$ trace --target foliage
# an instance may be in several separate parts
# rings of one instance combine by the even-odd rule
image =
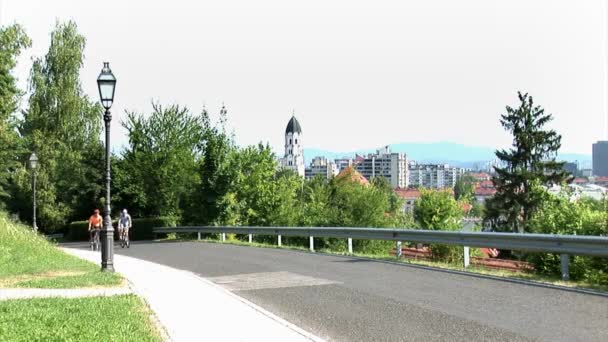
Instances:
[[[566,195],[555,196],[544,192],[542,205],[530,220],[529,225],[530,232],[536,233],[555,234],[581,235],[608,236],[608,213],[604,210],[599,210],[592,201],[582,201],[570,202]],[[608,285],[608,264],[604,258],[576,256],[571,258],[570,275],[572,280],[583,280],[602,285]],[[560,256],[556,254],[529,254],[528,259],[535,264],[536,269],[545,274],[560,275]]]
[[[224,105],[220,111],[220,119],[217,125],[212,125],[206,110],[203,110],[203,114],[205,131],[204,140],[200,142],[204,157],[198,167],[198,171],[200,182],[195,184],[195,189],[190,200],[187,220],[203,224],[216,224],[222,216],[226,222],[233,222],[236,216],[227,210],[235,210],[234,193],[228,194],[236,179],[238,170],[232,168],[229,164],[230,158],[235,150],[234,141],[226,132],[227,111]]]
[[[12,73],[17,64],[17,59],[23,50],[31,46],[30,40],[20,25],[15,24],[7,27],[0,27],[0,207],[2,207],[4,201],[8,201],[10,195],[7,188],[9,179],[13,170],[19,167],[19,155],[24,153],[22,147],[22,142],[20,137],[16,131],[17,124],[15,115],[18,109],[23,92],[17,88],[17,80]]]
[[[0,314],[3,318],[0,322],[0,334],[3,340],[14,341],[162,341],[151,319],[151,313],[143,301],[135,295],[121,295],[123,296],[78,298],[46,298],[0,301]]]
[[[69,286],[82,286],[117,285],[122,279],[116,274],[108,276],[99,276],[99,266],[67,254],[58,249],[39,235],[33,232],[30,227],[23,226],[10,221],[5,213],[0,212],[0,283],[19,277],[19,281],[11,285],[31,287],[42,286],[53,288]],[[52,272],[68,272],[77,273],[79,277],[46,277],[40,281],[35,278]]]
[[[441,190],[435,190],[421,189],[421,196],[417,201],[414,210],[414,217],[420,225],[422,229],[439,230],[457,230],[461,228],[462,210],[457,202],[453,197],[449,191]]]
[[[127,118],[123,125],[129,133],[129,146],[115,168],[116,203],[121,207],[129,208],[131,213],[137,216],[181,216],[181,208],[192,190],[192,184],[198,182],[196,170],[201,151],[199,145],[205,134],[205,116],[193,116],[187,108],[174,105],[165,108],[159,104],[152,103],[153,111],[149,116],[132,112],[127,112]]]
[[[472,203],[474,199],[475,189],[475,184],[476,180],[473,176],[469,174],[465,174],[460,177],[456,182],[454,188],[454,196],[456,200],[463,200],[469,203]]]
[[[84,93],[80,85],[79,75],[84,59],[85,38],[78,33],[76,26],[72,21],[64,24],[58,23],[51,35],[51,43],[48,52],[44,58],[35,59],[31,70],[29,84],[30,95],[27,109],[19,126],[20,133],[24,136],[27,149],[37,153],[39,160],[37,171],[37,181],[38,222],[41,229],[46,232],[55,231],[72,219],[86,215],[92,208],[100,204],[103,180],[103,150],[99,138],[101,130],[100,113],[100,106],[92,102]],[[27,218],[31,217],[31,176],[22,168],[14,172],[12,190],[14,197],[9,208]],[[23,165],[28,157],[28,153],[20,157]]]
[[[433,190],[421,189],[421,196],[417,201],[414,210],[414,217],[422,229],[439,230],[460,230],[463,213],[459,203],[455,200],[450,191],[442,190]],[[438,244],[430,244],[433,258],[447,262],[459,262],[463,257],[462,246],[450,246]]]
[[[508,230],[518,232],[523,232],[529,230],[529,221],[542,202],[542,195],[539,189],[539,185],[564,183],[569,177],[563,169],[563,162],[556,162],[555,157],[561,145],[561,136],[553,130],[543,128],[552,120],[552,114],[546,114],[540,106],[535,106],[532,97],[527,94],[518,93],[520,105],[517,109],[506,106],[507,113],[502,115],[500,121],[503,127],[513,135],[513,147],[509,150],[496,150],[496,156],[506,165],[502,167],[495,167],[496,175],[492,179],[497,191],[494,197],[488,200],[486,218],[497,230]]]

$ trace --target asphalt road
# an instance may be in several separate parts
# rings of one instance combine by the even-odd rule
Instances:
[[[363,259],[287,250],[192,242],[169,242],[161,243],[134,243],[130,249],[117,248],[115,252],[194,272],[234,291],[239,295],[318,336],[334,341],[530,341],[608,341],[608,297],[503,281],[445,271]]]

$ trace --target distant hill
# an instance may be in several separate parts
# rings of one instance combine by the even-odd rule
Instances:
[[[471,168],[475,166],[495,159],[495,149],[490,147],[469,146],[450,142],[439,142],[435,143],[402,143],[390,145],[391,151],[396,152],[407,153],[408,159],[428,163],[447,163],[454,166]],[[316,156],[323,156],[329,159],[333,159],[345,157],[354,157],[355,154],[364,155],[375,152],[378,148],[365,149],[347,152],[337,152],[311,148],[304,150],[306,165]],[[567,161],[578,161],[581,168],[591,168],[591,155],[565,153],[559,155],[559,159]]]

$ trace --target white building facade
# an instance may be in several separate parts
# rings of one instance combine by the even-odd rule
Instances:
[[[434,189],[451,188],[456,184],[456,182],[465,171],[463,168],[451,167],[447,164],[419,164],[412,162],[408,166],[409,182],[409,186],[421,187]]]
[[[325,178],[329,179],[338,174],[339,172],[338,166],[332,161],[324,157],[315,157],[312,161],[310,165],[305,171],[305,175],[306,179],[310,179],[316,177],[314,176],[320,175]]]
[[[303,148],[302,139],[302,129],[297,119],[293,115],[287,125],[285,133],[285,150],[284,157],[279,160],[279,164],[284,168],[292,170],[302,177],[305,177],[305,169]]]
[[[384,148],[377,150],[376,154],[371,154],[364,158],[363,160],[356,164],[356,170],[362,174],[365,178],[370,179],[377,177],[382,177],[386,178],[393,188],[404,188],[408,187],[408,169],[407,156],[402,153],[391,153],[389,146],[385,146]]]

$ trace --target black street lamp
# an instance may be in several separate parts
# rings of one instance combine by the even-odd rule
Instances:
[[[38,159],[35,153],[32,153],[32,154],[29,159],[29,164],[33,174],[33,182],[32,186],[33,192],[33,230],[36,232],[38,229],[36,222],[36,171],[38,160]]]
[[[101,242],[102,246],[101,255],[102,258],[101,265],[101,271],[114,272],[113,259],[113,248],[114,242],[113,240],[114,230],[111,223],[110,191],[111,180],[110,157],[110,128],[111,116],[110,109],[113,103],[116,80],[110,69],[108,62],[104,62],[103,68],[97,80],[102,105],[105,109],[104,118],[105,125],[106,153],[106,198],[105,213],[103,223],[103,228],[101,232]]]

